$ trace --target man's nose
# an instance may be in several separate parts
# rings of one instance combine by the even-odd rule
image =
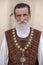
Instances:
[[[22,14],[21,18],[21,22],[25,21],[24,20],[24,16]]]

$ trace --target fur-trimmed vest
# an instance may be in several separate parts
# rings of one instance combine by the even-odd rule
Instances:
[[[23,65],[35,65],[38,53],[38,47],[40,38],[41,32],[35,29],[34,28],[34,32],[31,44],[24,53],[24,54],[26,58],[26,62],[23,63]],[[22,62],[21,64],[20,59],[22,55],[21,51],[17,48],[14,42],[12,34],[12,30],[12,29],[5,32],[6,36],[7,44],[8,44],[9,56],[9,60],[8,65],[22,65]],[[15,33],[17,40],[21,46],[25,46],[26,45],[28,40],[30,36],[30,34],[29,35],[28,37],[23,39],[18,37],[16,33],[16,29],[15,32]],[[31,27],[30,29],[30,33],[31,33]]]

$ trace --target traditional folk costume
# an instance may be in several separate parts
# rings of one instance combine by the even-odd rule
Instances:
[[[31,28],[30,27],[30,32],[28,36],[29,37],[23,38],[18,37],[15,29],[11,29],[11,30],[5,32],[7,42],[9,53],[9,60],[8,65],[37,65],[38,63],[37,64],[38,53],[38,49],[39,43],[41,32],[35,29]]]

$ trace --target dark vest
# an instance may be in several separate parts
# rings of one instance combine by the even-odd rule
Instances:
[[[41,32],[35,29],[34,28],[34,33],[32,41],[30,47],[26,50],[24,54],[26,58],[26,63],[25,61],[24,65],[37,65],[36,62],[36,61],[38,54],[38,47],[40,38]],[[8,65],[22,65],[20,61],[20,59],[22,55],[21,51],[16,47],[13,39],[12,33],[12,29],[10,30],[9,30],[5,32],[6,36],[7,44],[8,42],[9,55],[9,60]],[[17,40],[20,45],[24,47],[26,45],[30,35],[30,33],[28,37],[23,39],[18,37],[16,33],[16,29],[15,32],[15,33]],[[30,32],[31,34],[31,30],[30,28]]]

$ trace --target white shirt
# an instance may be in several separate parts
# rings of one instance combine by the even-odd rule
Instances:
[[[1,49],[0,49],[0,65],[8,65],[8,60],[9,58],[8,58],[8,46],[7,46],[6,36],[4,35],[4,38],[1,46]],[[39,61],[39,65],[43,65],[43,38],[42,38],[42,33],[40,37],[40,41],[39,41],[39,47],[38,47],[38,61]],[[23,38],[26,37],[25,35],[22,34],[20,35],[17,33],[19,37],[22,37],[22,35],[23,35]],[[30,31],[27,31],[30,32]],[[29,29],[30,30],[30,29]],[[19,32],[20,33],[20,32]],[[28,33],[29,34],[29,33]]]

